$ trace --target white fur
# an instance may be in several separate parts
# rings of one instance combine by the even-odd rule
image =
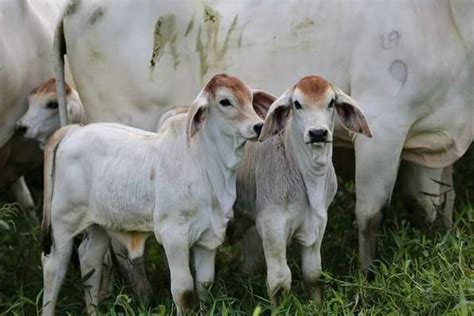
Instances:
[[[237,178],[237,189],[238,195],[235,207],[237,218],[250,218],[254,220],[262,242],[267,268],[267,276],[268,294],[274,303],[278,304],[281,293],[290,291],[291,281],[291,273],[287,263],[286,252],[289,243],[295,239],[302,247],[302,262],[303,278],[311,298],[320,299],[317,282],[322,270],[320,250],[327,220],[327,210],[336,193],[337,182],[332,162],[332,135],[337,107],[342,106],[342,101],[346,102],[346,107],[358,107],[354,101],[337,88],[329,87],[321,98],[312,100],[296,87],[290,89],[274,102],[268,111],[261,137],[265,142],[257,144],[250,143],[246,145],[244,157]],[[245,269],[250,270],[255,263],[259,253],[251,253],[252,250],[258,251],[258,238],[246,238],[244,243],[246,259]],[[311,142],[307,132],[314,128],[319,129],[328,128],[327,142]],[[351,118],[361,120],[360,126],[355,126],[356,130],[363,125],[366,134],[370,136],[370,131],[360,110],[352,111]],[[281,119],[277,111],[288,111],[288,119]],[[336,100],[334,108],[328,107],[331,99]],[[302,105],[300,110],[294,105],[297,101]],[[256,235],[252,229],[251,234]]]
[[[215,249],[223,242],[226,225],[233,215],[232,208],[236,194],[235,175],[246,139],[258,137],[256,133],[244,135],[241,130],[262,122],[252,108],[252,100],[246,100],[244,104],[223,108],[218,103],[220,98],[234,98],[228,89],[217,89],[216,98],[203,91],[190,108],[202,107],[205,118],[199,129],[191,139],[187,139],[186,127],[194,121],[193,112],[169,118],[158,134],[148,132],[118,124],[93,124],[83,127],[72,126],[59,130],[57,140],[54,135],[46,148],[47,162],[44,224],[51,223],[53,242],[52,253],[43,256],[44,280],[43,315],[53,314],[59,288],[64,275],[73,237],[91,225],[99,226],[126,246],[132,256],[141,256],[146,235],[152,232],[164,247],[169,264],[171,276],[171,293],[180,314],[186,306],[184,299],[193,292],[194,285],[189,266],[189,249],[193,249],[195,255],[196,279],[199,294],[203,293],[203,284],[213,282]],[[92,239],[89,243],[97,249],[90,253],[96,260],[86,260],[85,266],[91,269],[92,265],[100,263],[105,247],[100,246]],[[94,285],[93,296],[98,293],[96,280]],[[100,244],[108,243],[108,239],[101,237]],[[89,239],[103,234],[96,231]],[[92,296],[91,304],[97,303],[97,297]]]

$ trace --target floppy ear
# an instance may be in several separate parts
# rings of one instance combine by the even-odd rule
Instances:
[[[290,114],[291,105],[293,92],[294,92],[294,87],[289,89],[281,96],[272,103],[266,115],[263,128],[258,141],[263,141],[276,134],[285,126]]]
[[[258,116],[262,119],[265,119],[267,113],[271,105],[276,99],[276,97],[265,91],[264,90],[252,89],[253,99],[253,107]]]
[[[186,123],[186,136],[188,147],[190,144],[191,140],[201,127],[205,119],[206,113],[209,106],[209,98],[208,93],[203,90],[199,94],[190,107],[188,113]]]
[[[67,111],[68,123],[70,124],[74,124],[83,123],[84,117],[84,113],[82,105],[76,100],[73,100],[69,101],[68,99],[67,106]]]
[[[353,132],[362,134],[370,138],[372,137],[372,134],[364,115],[360,109],[356,101],[346,94],[340,89],[336,87],[333,87],[336,97],[335,105],[338,116],[342,123],[344,127]]]

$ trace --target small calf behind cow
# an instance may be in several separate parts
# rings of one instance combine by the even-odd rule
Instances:
[[[58,104],[58,98],[56,90],[55,79],[49,79],[32,91],[28,98],[28,111],[16,122],[16,129],[17,133],[29,139],[37,140],[43,149],[46,142],[53,133],[61,127],[60,122]],[[68,84],[65,85],[66,93],[66,104],[68,115],[68,123],[73,124],[86,123],[86,115],[78,94],[76,90],[72,89]]]
[[[86,297],[89,312],[93,313],[97,304],[103,258],[111,236],[121,241],[127,248],[131,259],[142,255],[146,238],[152,233],[164,247],[171,274],[171,292],[179,314],[190,304],[195,284],[201,298],[205,297],[204,285],[213,281],[215,250],[223,241],[227,223],[233,216],[232,208],[236,195],[235,180],[245,141],[258,139],[263,123],[252,107],[269,106],[258,104],[268,99],[252,95],[252,91],[237,78],[226,75],[215,75],[199,94],[186,115],[178,115],[167,120],[157,134],[144,131],[118,124],[91,124],[84,127],[73,125],[61,129],[50,138],[45,148],[45,183],[43,227],[46,242],[42,259],[44,278],[43,315],[54,314],[58,293],[64,278],[72,247],[73,237],[90,227],[87,250],[81,257],[81,273],[90,276],[86,281],[89,293]],[[189,265],[190,249],[193,253],[196,273],[194,283]]]
[[[43,154],[41,150],[47,138],[55,131],[59,128],[59,113],[57,107],[58,103],[54,79],[49,79],[31,91],[28,97],[28,111],[16,122],[16,133],[4,146],[0,148],[0,187],[4,187],[9,186],[20,205],[27,211],[30,219],[37,224],[37,220],[33,198],[23,176],[42,165],[43,159]],[[67,85],[67,106],[71,123],[82,123],[85,117],[81,102],[76,91],[71,88]],[[38,146],[37,140],[39,142],[40,148]]]
[[[295,240],[302,245],[302,264],[303,278],[311,298],[321,299],[317,283],[322,271],[320,250],[327,220],[327,210],[337,190],[337,181],[332,162],[332,145],[334,125],[336,114],[348,130],[371,137],[371,131],[358,105],[353,99],[321,77],[309,76],[302,79],[273,102],[266,116],[264,125],[260,138],[261,143],[247,143],[245,148],[241,166],[237,174],[237,200],[234,208],[237,218],[249,219],[254,222],[262,242],[267,268],[267,279],[268,293],[274,304],[278,304],[281,293],[290,291],[291,273],[287,263],[286,251],[289,241]],[[244,253],[253,249],[258,250],[255,238],[246,238]]]

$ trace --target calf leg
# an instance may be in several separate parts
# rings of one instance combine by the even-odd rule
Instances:
[[[170,231],[160,234],[166,255],[170,271],[171,287],[172,296],[177,309],[177,315],[183,315],[186,309],[190,307],[194,299],[194,284],[192,275],[190,270],[189,261],[190,248],[187,238],[187,232]],[[156,237],[160,240],[160,237]]]
[[[42,255],[43,277],[44,282],[43,303],[42,315],[54,315],[56,305],[59,291],[61,287],[67,270],[67,266],[71,255],[73,243],[73,236],[65,231],[61,230],[61,227],[55,227],[52,238],[53,243],[51,253]]]
[[[208,301],[207,287],[214,282],[215,268],[215,260],[216,250],[211,250],[198,246],[194,246],[193,249],[194,258],[195,274],[195,280],[197,292],[200,300],[203,301]]]
[[[100,291],[103,266],[104,256],[109,246],[109,238],[105,230],[95,224],[88,229],[86,238],[82,241],[78,251],[81,265],[81,274],[84,282],[85,294],[85,298],[88,314],[95,314],[95,310],[98,305],[100,299]]]
[[[289,293],[291,286],[291,272],[288,266],[286,257],[287,239],[287,231],[285,221],[277,216],[271,216],[274,218],[257,218],[257,228],[262,240],[263,247],[267,268],[267,280],[268,294],[273,304],[276,305],[280,304],[282,295]]]
[[[321,224],[318,229],[318,238],[314,244],[309,246],[302,246],[302,266],[303,278],[308,295],[309,298],[315,300],[320,303],[322,300],[321,288],[318,281],[320,277],[322,272],[321,255],[320,251],[323,237],[326,226],[326,220]]]
[[[38,220],[37,216],[35,212],[35,207],[33,199],[28,187],[26,184],[24,177],[20,177],[19,179],[12,183],[10,187],[16,199],[27,212],[30,219],[34,224],[38,224]]]
[[[131,285],[134,297],[141,303],[145,305],[149,302],[152,296],[152,289],[147,276],[146,269],[146,259],[145,254],[132,260],[129,259],[127,248],[114,238],[111,238],[111,243],[119,268],[121,276],[123,277],[126,284]]]
[[[242,241],[241,240],[242,249],[243,265],[242,263],[241,271],[246,274],[251,274],[255,269],[261,258],[263,253],[262,242],[256,226],[252,226],[252,227],[248,229]]]

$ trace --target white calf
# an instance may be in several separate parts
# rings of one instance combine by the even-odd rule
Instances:
[[[199,94],[186,115],[178,115],[167,120],[158,134],[148,132],[118,124],[93,124],[83,127],[75,125],[62,128],[49,139],[45,153],[45,192],[43,228],[47,237],[43,257],[44,281],[43,314],[50,315],[54,313],[57,296],[65,274],[74,236],[89,227],[93,230],[89,237],[88,253],[82,255],[81,267],[83,275],[96,271],[86,282],[91,295],[86,298],[89,312],[94,312],[100,283],[101,265],[109,240],[108,235],[114,236],[128,248],[130,259],[142,256],[146,239],[152,231],[159,242],[163,244],[169,265],[171,277],[171,290],[179,315],[188,306],[193,295],[194,284],[189,265],[190,249],[194,252],[195,280],[200,297],[204,297],[204,285],[213,281],[215,250],[222,243],[227,224],[233,215],[232,207],[236,196],[235,180],[245,141],[258,138],[263,124],[251,106],[260,102],[257,97],[253,98],[251,90],[237,78],[223,74],[214,76]]]
[[[236,216],[254,220],[261,240],[266,261],[268,293],[274,304],[278,304],[281,293],[289,291],[291,284],[291,273],[287,264],[286,253],[287,245],[293,238],[302,245],[302,267],[304,280],[312,298],[320,297],[316,284],[321,272],[321,263],[320,248],[326,225],[328,207],[336,194],[337,183],[332,161],[332,151],[333,131],[336,113],[344,126],[352,132],[359,133],[371,138],[371,132],[363,115],[355,101],[321,77],[310,76],[303,78],[273,103],[268,111],[260,138],[263,143],[248,143],[245,148],[241,166],[237,174],[237,199],[235,207]],[[253,239],[243,247],[255,248],[257,241]]]

